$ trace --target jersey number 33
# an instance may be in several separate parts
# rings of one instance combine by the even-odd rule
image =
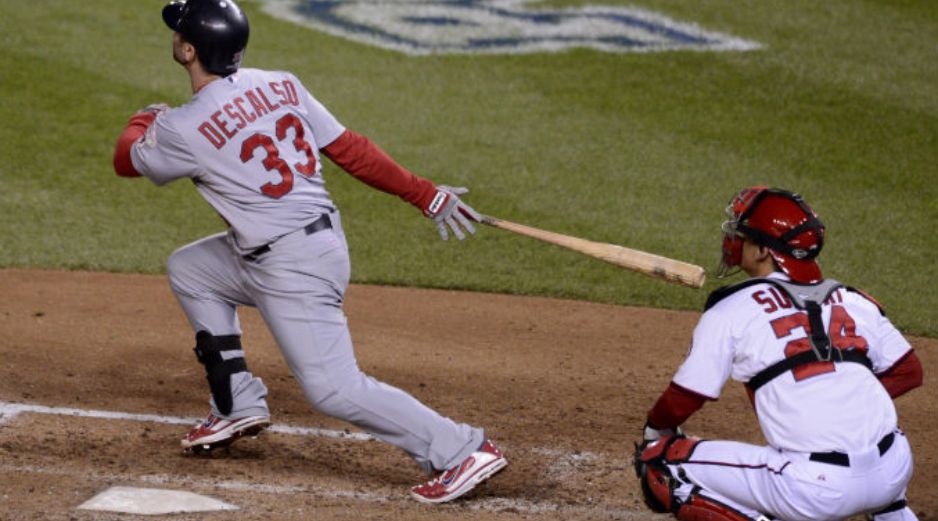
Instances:
[[[260,133],[256,133],[246,138],[242,144],[240,156],[242,162],[246,163],[254,158],[256,149],[260,149],[266,153],[261,163],[267,171],[277,171],[281,177],[281,181],[277,183],[268,182],[260,187],[261,192],[268,197],[279,199],[291,191],[294,183],[294,175],[293,170],[306,177],[311,177],[315,175],[317,162],[311,145],[305,138],[305,130],[300,119],[293,114],[287,114],[276,121],[276,142],[270,136]],[[288,132],[292,129],[293,136],[292,144],[296,151],[306,154],[307,163],[295,163],[292,167],[281,157],[277,142],[284,142],[288,137]]]

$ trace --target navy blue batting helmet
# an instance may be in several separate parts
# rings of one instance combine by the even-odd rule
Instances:
[[[183,39],[193,45],[199,60],[205,69],[212,74],[226,76],[236,72],[240,65],[249,38],[249,27],[247,17],[233,0],[173,0],[162,9],[162,17],[167,26],[181,35]]]

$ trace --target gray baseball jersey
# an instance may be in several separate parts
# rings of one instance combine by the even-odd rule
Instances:
[[[148,129],[145,139],[132,149],[132,160],[137,171],[159,185],[184,177],[192,178],[201,194],[230,225],[233,244],[240,252],[247,253],[313,220],[319,215],[335,209],[322,179],[319,150],[335,140],[345,129],[322,104],[312,97],[297,78],[290,73],[243,69],[236,74],[210,83],[197,93],[187,105],[162,113]]]
[[[238,305],[257,306],[310,403],[321,412],[347,421],[408,452],[425,471],[448,469],[467,458],[485,440],[482,429],[456,423],[432,410],[408,394],[363,374],[358,368],[342,305],[350,274],[348,251],[339,215],[323,183],[319,151],[342,135],[345,129],[290,73],[243,69],[239,73],[210,82],[184,106],[160,113],[130,151],[134,169],[159,185],[185,177],[192,179],[200,193],[230,225],[228,232],[214,235],[180,248],[169,259],[167,269],[170,284],[195,331],[204,331],[217,336],[242,334],[236,311]],[[247,370],[231,375],[232,411],[223,416],[211,399],[213,414],[233,419],[254,415],[269,415],[264,383]],[[225,351],[226,358],[244,356],[242,351]]]

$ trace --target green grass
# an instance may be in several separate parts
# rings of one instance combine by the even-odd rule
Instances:
[[[744,185],[767,184],[801,191],[828,225],[828,241],[821,260],[826,275],[869,291],[882,301],[893,321],[910,333],[938,336],[933,289],[938,273],[938,239],[932,231],[938,221],[938,13],[929,2],[853,0],[766,2],[751,0],[646,0],[634,4],[767,45],[758,52],[615,54],[578,50],[558,54],[411,57],[343,40],[269,18],[254,3],[244,3],[253,27],[245,66],[292,70],[344,124],[371,137],[406,167],[439,183],[469,186],[467,201],[482,212],[542,228],[659,253],[714,268],[719,256],[719,226],[726,201]],[[184,103],[189,96],[186,74],[170,58],[170,35],[158,17],[163,1],[0,0],[0,240],[0,265],[143,272],[162,272],[166,256],[177,246],[223,228],[221,222],[187,182],[158,189],[145,180],[117,179],[110,166],[114,142],[131,112],[152,102]],[[464,243],[441,243],[431,223],[394,197],[369,189],[329,164],[325,172],[329,189],[344,213],[356,282],[467,289],[583,299],[620,304],[699,309],[707,294],[643,277],[543,243],[488,228]],[[628,2],[556,0],[550,6]],[[727,282],[710,279],[706,291]]]

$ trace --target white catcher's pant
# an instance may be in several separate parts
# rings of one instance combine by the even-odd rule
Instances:
[[[405,451],[427,472],[450,468],[469,456],[485,440],[482,429],[456,423],[432,410],[405,392],[366,375],[359,370],[342,305],[350,274],[348,251],[338,212],[329,213],[333,227],[308,235],[302,229],[282,237],[270,245],[270,250],[254,261],[245,260],[232,249],[224,233],[210,236],[178,249],[169,258],[167,269],[170,285],[195,331],[205,330],[214,335],[241,335],[236,309],[239,305],[256,307],[267,324],[293,374],[313,407],[323,413],[346,421]],[[268,414],[265,385],[248,371],[232,375],[233,408],[229,418]],[[225,352],[227,357],[240,356],[241,352]],[[218,414],[216,405],[211,401],[213,413]]]
[[[685,499],[697,485],[701,488],[700,493],[729,505],[755,519],[763,513],[775,516],[782,521],[805,521],[838,520],[859,514],[875,512],[894,502],[905,498],[905,491],[913,470],[912,455],[905,435],[897,431],[893,445],[881,457],[876,446],[863,453],[849,454],[850,466],[846,467],[808,460],[808,454],[730,441],[703,441],[698,444],[688,462],[670,466],[673,475],[685,477],[686,483],[677,489],[678,496]],[[873,517],[877,521],[913,521],[917,519],[911,508]]]

